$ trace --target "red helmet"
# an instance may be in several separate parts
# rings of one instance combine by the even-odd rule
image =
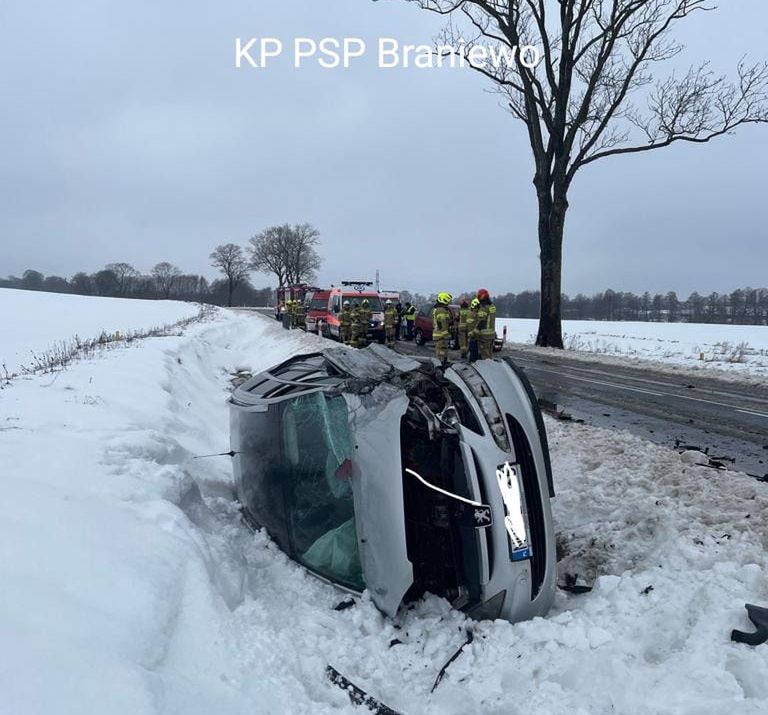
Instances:
[[[483,300],[488,300],[490,297],[488,290],[484,288],[480,288],[477,292],[477,298],[482,301]]]

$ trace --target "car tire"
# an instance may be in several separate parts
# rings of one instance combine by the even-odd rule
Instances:
[[[414,336],[414,340],[416,345],[420,346],[424,345],[425,341],[422,329],[416,329]]]

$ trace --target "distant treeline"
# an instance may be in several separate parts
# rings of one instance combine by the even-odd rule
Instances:
[[[579,294],[573,297],[562,295],[562,319],[628,321],[715,323],[721,324],[768,325],[768,288],[756,289],[747,287],[730,293],[702,295],[694,291],[686,300],[681,300],[675,292],[660,294],[624,292],[609,290],[590,296]],[[538,291],[524,291],[517,294],[510,293],[493,297],[498,315],[514,318],[538,318],[540,295]]]
[[[675,292],[637,295],[631,292],[608,290],[589,296],[580,293],[573,297],[562,295],[562,319],[667,322],[685,322],[752,325],[768,325],[768,289],[747,287],[730,293],[702,295],[695,291],[685,300],[680,300]],[[185,274],[170,262],[157,263],[149,274],[142,274],[128,263],[113,263],[92,274],[78,272],[70,279],[54,275],[46,276],[36,270],[26,270],[20,278],[12,276],[0,280],[0,287],[89,295],[154,299],[166,298],[223,305],[228,303],[228,282],[226,278],[209,282],[204,276]],[[539,317],[540,294],[537,290],[495,295],[493,299],[500,317],[535,319]],[[272,288],[255,288],[245,276],[234,288],[233,305],[262,307],[274,305],[275,293]],[[434,302],[436,295],[427,296],[403,290],[401,294],[402,303],[409,301],[418,306]],[[475,293],[467,291],[455,296],[471,297]]]
[[[78,272],[69,279],[55,275],[46,276],[37,270],[26,270],[21,277],[10,276],[6,279],[0,279],[0,287],[84,295],[148,299],[169,299],[225,305],[229,302],[227,279],[218,279],[210,282],[203,276],[183,273],[178,267],[166,262],[160,262],[147,274],[143,274],[128,263],[113,263],[94,273]],[[245,278],[234,288],[233,301],[234,305],[259,306],[274,305],[274,290],[270,288],[256,288]]]

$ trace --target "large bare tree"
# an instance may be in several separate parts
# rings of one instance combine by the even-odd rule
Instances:
[[[250,267],[260,272],[275,274],[279,287],[313,280],[322,262],[318,249],[320,236],[319,231],[309,224],[305,223],[292,226],[287,224],[269,227],[250,239]]]
[[[151,273],[153,281],[157,290],[162,294],[165,299],[168,299],[174,286],[182,274],[180,269],[176,266],[168,262],[163,261],[154,266]]]
[[[562,248],[570,188],[578,170],[612,156],[654,151],[680,142],[703,143],[732,132],[741,125],[768,121],[766,102],[768,68],[765,63],[751,65],[742,60],[737,66],[732,80],[714,73],[705,61],[680,74],[672,70],[663,79],[656,76],[661,63],[671,60],[684,48],[673,37],[676,26],[694,14],[716,9],[709,0],[404,0],[431,12],[449,16],[449,23],[437,43],[444,48],[465,43],[470,67],[490,79],[512,115],[524,124],[534,159],[534,185],[538,202],[538,234],[541,269],[541,309],[537,345],[562,347],[561,308]],[[487,61],[481,46],[516,53],[511,63]],[[540,61],[536,65],[533,52],[518,51],[525,46],[537,47]]]
[[[209,255],[212,261],[212,266],[218,268],[224,276],[227,282],[228,296],[228,304],[231,308],[233,301],[233,295],[235,288],[239,285],[247,278],[249,271],[248,262],[244,254],[242,247],[232,243],[220,245]]]

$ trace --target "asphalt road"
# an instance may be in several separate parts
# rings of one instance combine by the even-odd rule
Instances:
[[[608,365],[598,361],[588,362],[571,358],[567,355],[539,355],[526,350],[505,348],[502,354],[511,356],[526,372],[543,408],[548,412],[563,419],[579,420],[602,427],[625,430],[671,448],[689,446],[708,452],[714,462],[761,478],[768,477],[768,390],[706,376],[690,378],[679,377],[651,369]],[[398,343],[398,349],[407,352],[431,350],[431,344],[421,349],[409,343]]]

